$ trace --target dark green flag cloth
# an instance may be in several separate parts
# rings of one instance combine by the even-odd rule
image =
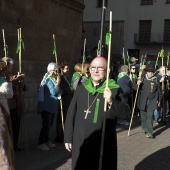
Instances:
[[[87,91],[93,95],[98,92],[99,93],[103,93],[105,88],[106,88],[106,79],[103,83],[101,87],[100,85],[100,87],[96,89],[96,87],[92,85],[92,81],[91,77],[86,81],[81,84],[86,88]],[[118,86],[115,81],[113,79],[109,79],[108,88],[111,89],[115,88],[119,88],[119,84]]]
[[[5,82],[6,82],[5,78],[4,77],[0,77],[0,85]]]

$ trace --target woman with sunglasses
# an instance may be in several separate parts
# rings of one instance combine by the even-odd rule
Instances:
[[[137,81],[136,66],[135,65],[131,65],[130,68],[130,72],[129,76],[132,82],[132,92],[131,96],[128,101],[129,105],[131,108],[132,109],[133,109],[134,99],[135,101],[137,87],[138,85],[137,86]],[[137,117],[138,115],[138,110],[136,106],[134,112],[134,117]]]

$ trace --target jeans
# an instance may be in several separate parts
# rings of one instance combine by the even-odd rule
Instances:
[[[162,107],[158,107],[154,112],[154,120],[158,121],[159,118],[162,118],[163,113],[162,115],[163,110]],[[165,115],[168,111],[169,113],[169,104],[168,100],[165,100],[164,103],[164,113]]]
[[[52,125],[54,118],[54,113],[52,113],[48,112],[44,110],[41,112],[42,122],[42,127],[40,133],[38,145],[48,142],[49,140],[50,129]]]
[[[153,134],[153,116],[154,110],[150,110],[148,108],[146,112],[142,110],[140,110],[141,116],[141,120],[142,128],[146,133],[150,133]]]
[[[161,118],[162,114],[162,109],[163,108],[159,107],[158,108],[154,110],[154,120],[156,121],[160,120],[158,119]]]

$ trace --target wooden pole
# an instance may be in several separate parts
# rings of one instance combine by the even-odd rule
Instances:
[[[21,47],[22,43],[21,40],[21,28],[19,28],[18,31],[18,36],[19,50],[19,73],[20,75],[22,71],[21,68]]]
[[[98,43],[97,56],[100,56],[100,51],[99,53],[100,49],[100,41],[99,39]]]
[[[55,39],[55,35],[53,33],[53,37],[54,49],[54,53],[56,61],[57,69],[58,75],[59,73],[58,60],[57,56],[56,45]],[[64,119],[63,112],[62,99],[60,99],[60,102],[61,114],[62,125],[63,131],[64,133]]]
[[[104,113],[103,124],[102,129],[101,144],[100,153],[99,166],[99,170],[103,169],[102,168],[103,152],[104,145],[105,131],[106,118],[107,106],[107,102],[105,98],[104,107]],[[110,10],[110,30],[109,28],[110,34],[110,39],[108,49],[108,56],[107,71],[106,84],[106,88],[108,88],[109,77],[110,67],[110,62],[111,46],[112,30],[112,13]]]
[[[168,51],[167,58],[167,68],[169,64],[169,56],[170,58],[169,53]]]
[[[132,112],[131,119],[128,132],[128,137],[130,135],[130,131],[131,127],[134,114],[134,112],[136,104],[138,94],[139,86],[139,84],[137,88],[137,89],[134,103]]]
[[[4,46],[5,58],[6,64],[7,62],[7,53],[6,49],[5,36],[4,29],[2,29],[3,38]]]
[[[105,0],[102,0],[102,8],[101,21],[101,26],[100,39],[100,45],[99,52],[99,56],[102,56],[103,55],[102,52],[103,39],[104,29],[105,18],[106,6]]]
[[[164,97],[164,87],[165,89],[164,85],[165,77],[165,73],[166,72],[162,73],[162,79],[164,76],[164,78],[162,82],[162,102],[163,100],[162,104],[163,102],[162,110],[162,114],[163,122],[165,122],[166,118],[165,114],[167,113],[165,113],[164,100],[165,102]],[[162,54],[162,69],[163,71],[164,62],[163,58],[164,60],[164,58]],[[164,69],[166,69],[165,67]]]
[[[137,89],[134,103],[132,111],[131,119],[128,132],[128,136],[130,136],[130,131],[133,119],[134,113],[135,108],[138,94],[139,88],[139,84],[137,88]],[[141,80],[141,78],[143,70],[143,66],[145,58],[145,56],[143,61],[143,63],[141,58],[141,63],[139,75],[139,80]],[[143,56],[142,57],[143,59]]]
[[[86,39],[85,37],[84,42],[83,55],[82,67],[81,71],[82,69],[82,73],[83,73],[84,67],[84,63],[85,51],[86,43]]]
[[[159,51],[157,58],[155,65],[155,71],[156,69],[156,68],[160,54],[160,53]]]

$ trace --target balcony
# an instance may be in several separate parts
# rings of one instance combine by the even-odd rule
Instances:
[[[150,35],[144,36],[140,36],[140,34],[135,33],[134,36],[134,44],[138,45],[147,44],[170,44],[170,38],[169,34],[168,37],[167,35],[165,40],[164,35],[163,33],[153,33]]]

